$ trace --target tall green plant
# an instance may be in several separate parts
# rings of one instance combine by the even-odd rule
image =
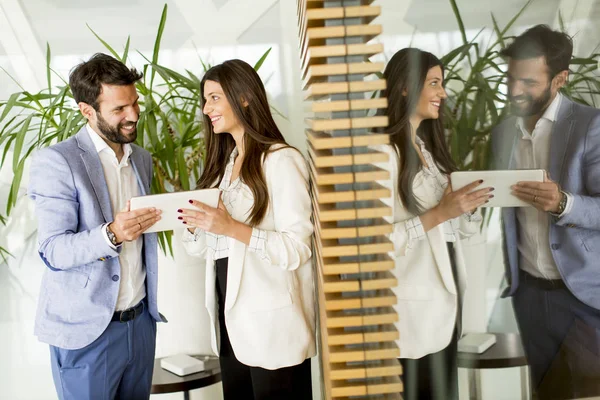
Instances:
[[[136,143],[150,152],[153,158],[154,176],[152,183],[152,193],[172,192],[191,189],[200,174],[205,153],[200,104],[200,78],[190,70],[178,72],[159,64],[161,41],[166,24],[168,7],[164,5],[151,59],[138,52],[147,61],[143,67],[144,79],[136,84],[140,96],[141,113],[138,123],[138,136]],[[14,176],[8,196],[6,214],[10,215],[18,199],[18,192],[23,174],[25,162],[34,150],[49,146],[76,134],[86,122],[78,110],[67,82],[51,69],[51,52],[48,44],[46,57],[47,87],[34,95],[19,85],[21,92],[12,94],[7,101],[0,101],[0,148],[4,146],[0,167],[6,162],[12,161]],[[119,53],[88,26],[91,32],[114,57],[126,63],[129,57],[130,37],[126,42],[123,52]],[[158,235],[162,250],[172,254],[172,232],[164,232]],[[271,50],[269,49],[260,58],[254,67],[257,71],[263,63]],[[62,85],[52,86],[52,76],[59,76]],[[13,151],[12,160],[8,160],[7,155],[11,147]],[[203,63],[204,72],[211,66]],[[0,247],[0,256],[6,254]]]

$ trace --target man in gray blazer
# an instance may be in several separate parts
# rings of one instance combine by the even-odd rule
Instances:
[[[508,62],[508,93],[513,116],[499,125],[493,132],[493,152],[497,169],[545,169],[547,175],[544,183],[522,182],[513,187],[513,193],[533,207],[503,209],[503,225],[505,237],[505,259],[509,284],[505,296],[512,296],[515,313],[532,373],[533,385],[541,399],[585,397],[600,394],[600,127],[600,110],[577,104],[558,92],[567,81],[573,46],[570,36],[539,24],[519,36],[502,52]]]
[[[135,83],[143,76],[112,57],[97,53],[89,61],[81,63],[71,72],[69,83],[80,110],[89,123],[75,136],[38,152],[32,161],[29,194],[35,202],[38,225],[39,254],[46,265],[42,282],[35,324],[35,333],[41,341],[49,344],[54,382],[59,399],[149,399],[155,350],[156,322],[164,320],[157,310],[157,240],[155,234],[143,234],[146,229],[160,219],[160,213],[153,209],[129,211],[130,197],[149,194],[152,174],[152,161],[150,153],[132,143],[137,137],[136,127],[140,111]]]

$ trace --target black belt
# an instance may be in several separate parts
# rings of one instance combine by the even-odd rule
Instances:
[[[116,311],[113,315],[111,322],[127,322],[133,320],[143,313],[144,307],[144,301],[142,301],[137,305],[128,309],[121,311]]]
[[[562,279],[548,279],[536,277],[522,270],[521,269],[520,278],[521,280],[529,282],[534,286],[540,289],[545,290],[550,290],[567,289],[566,285]]]

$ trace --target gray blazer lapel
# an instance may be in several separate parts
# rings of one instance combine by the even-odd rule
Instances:
[[[113,220],[113,216],[108,189],[104,174],[103,168],[96,150],[86,128],[85,127],[80,130],[76,136],[79,148],[82,150],[81,156],[93,188],[99,203],[105,222],[110,222]]]
[[[557,118],[552,130],[550,141],[549,174],[551,179],[560,183],[562,168],[569,142],[571,134],[575,124],[575,119],[573,113],[574,103],[566,97],[563,97]]]
[[[131,163],[135,173],[138,182],[138,186],[140,190],[140,195],[147,195],[149,190],[150,184],[150,177],[147,175],[149,171],[146,171],[143,158],[142,153],[136,146],[132,145],[132,152],[130,156]]]

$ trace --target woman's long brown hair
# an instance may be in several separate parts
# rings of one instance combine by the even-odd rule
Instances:
[[[411,114],[415,111],[421,95],[428,72],[433,67],[440,66],[443,74],[444,68],[440,60],[432,54],[415,48],[406,48],[397,52],[390,60],[385,69],[384,74],[387,84],[387,88],[382,95],[389,100],[387,110],[379,113],[389,116],[389,126],[384,130],[390,134],[390,140],[398,155],[400,162],[398,180],[398,191],[402,202],[406,209],[414,215],[418,215],[424,211],[419,201],[415,196],[413,190],[413,182],[417,174],[423,167],[417,152],[412,144],[410,118]],[[434,160],[443,173],[449,174],[457,169],[452,159],[446,142],[442,115],[443,103],[443,98],[440,105],[440,114],[438,119],[428,119],[422,121],[416,133],[424,142],[427,149],[432,155]]]
[[[263,157],[272,151],[271,146],[275,144],[283,144],[282,148],[289,147],[273,119],[268,102],[264,86],[259,76],[251,66],[243,61],[235,59],[226,61],[209,69],[205,74],[201,82],[201,105],[203,110],[205,105],[204,90],[205,82],[209,80],[220,84],[235,116],[244,129],[244,158],[241,166],[240,177],[253,193],[254,199],[254,204],[247,220],[251,226],[257,226],[265,216],[269,203],[269,193],[262,166]],[[215,134],[209,117],[203,114],[205,132],[206,152],[205,166],[197,185],[199,189],[217,186],[222,179],[231,153],[235,147],[235,142],[231,135],[226,133]]]

